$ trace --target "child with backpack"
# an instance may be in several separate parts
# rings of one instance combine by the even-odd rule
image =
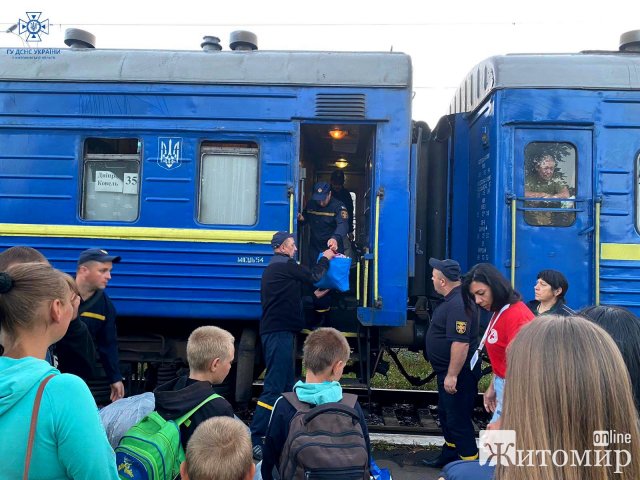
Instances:
[[[187,345],[187,357],[190,368],[190,376],[182,376],[160,386],[154,392],[156,409],[126,431],[115,450],[118,472],[121,479],[130,480],[148,479],[167,480],[175,479],[185,458],[185,450],[194,431],[202,423],[212,417],[234,417],[232,407],[226,400],[214,392],[213,386],[222,382],[228,375],[234,355],[234,337],[228,332],[215,326],[202,326],[191,332]]]
[[[223,417],[217,417],[204,421],[194,432],[186,450],[186,460],[181,464],[180,471],[182,480],[252,480],[255,473],[255,466],[252,459],[252,445],[248,429],[240,420]]]
[[[155,410],[166,420],[175,420],[205,400],[214,393],[213,386],[222,383],[229,373],[234,355],[234,337],[226,330],[213,326],[203,326],[194,330],[189,337],[187,345],[187,358],[190,370],[189,375],[179,377],[154,389],[155,403]],[[199,424],[212,417],[223,416],[234,417],[234,413],[230,404],[224,398],[219,396],[203,405],[191,416],[189,420],[181,425],[181,443],[185,449],[190,438]]]
[[[350,355],[350,347],[342,334],[334,328],[320,328],[308,335],[303,348],[303,361],[306,368],[305,382],[300,381],[295,384],[292,392],[284,393],[275,404],[265,439],[264,452],[261,473],[264,480],[273,480],[273,468],[277,468],[281,480],[307,479],[312,480],[338,479],[345,480],[369,480],[370,442],[364,415],[355,395],[343,394],[339,381]]]

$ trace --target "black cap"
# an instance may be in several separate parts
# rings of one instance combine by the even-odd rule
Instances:
[[[331,189],[330,185],[326,182],[318,182],[314,184],[312,195],[312,199],[316,201],[321,201],[325,200]]]
[[[343,171],[341,170],[334,170],[331,175],[331,182],[338,185],[343,185],[345,182],[345,176]]]
[[[90,261],[106,262],[110,262],[117,263],[121,260],[121,256],[116,256],[110,255],[106,250],[100,249],[87,249],[81,253],[78,259],[78,265],[80,265]]]
[[[433,268],[440,271],[445,277],[451,281],[456,281],[460,280],[461,276],[461,270],[460,266],[458,262],[454,260],[448,259],[441,260],[433,258],[429,258],[429,265]]]
[[[293,235],[291,233],[284,231],[277,231],[273,236],[271,241],[271,245],[274,249],[279,247],[287,238],[293,238]]]

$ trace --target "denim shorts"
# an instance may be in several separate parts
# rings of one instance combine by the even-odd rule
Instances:
[[[502,411],[503,399],[504,391],[505,379],[496,375],[495,374],[493,383],[496,394],[496,409],[491,419],[491,423],[496,422],[501,417]]]

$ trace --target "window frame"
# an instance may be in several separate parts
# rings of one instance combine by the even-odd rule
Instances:
[[[523,171],[522,182],[524,205],[533,208],[560,208],[558,207],[545,207],[544,201],[537,201],[535,197],[526,197],[526,184],[528,176],[527,164],[528,160],[527,153],[527,149],[530,145],[537,144],[556,144],[554,145],[565,144],[570,146],[574,153],[573,178],[573,185],[566,184],[570,194],[570,197],[566,199],[558,199],[557,203],[566,202],[570,202],[574,205],[570,208],[576,208],[576,202],[578,195],[578,189],[579,153],[578,148],[572,141],[562,140],[557,140],[532,140],[524,145],[523,152],[523,160],[522,167]],[[525,224],[534,227],[547,227],[564,228],[571,227],[577,221],[577,211],[567,212],[572,214],[571,222],[564,224],[553,223],[546,225],[542,224],[530,223],[527,214],[545,213],[541,211],[525,211],[523,217]],[[547,212],[552,215],[559,212]],[[556,158],[557,166],[560,162]],[[574,191],[572,195],[571,191],[572,187]]]
[[[141,199],[142,175],[143,155],[142,140],[137,137],[94,137],[85,138],[83,144],[83,152],[80,167],[80,178],[81,182],[80,201],[80,220],[87,222],[93,222],[134,223],[139,220],[141,213]],[[136,162],[138,181],[137,191],[136,214],[135,218],[131,220],[111,219],[95,219],[87,218],[87,175],[90,164],[96,162],[111,162],[114,161],[126,162],[124,161]],[[112,154],[104,153],[86,153],[87,149],[87,142],[92,139],[102,139],[106,140],[125,139],[135,140],[140,144],[139,153],[116,153]]]
[[[260,216],[260,210],[261,164],[261,150],[258,142],[250,140],[231,140],[217,141],[207,140],[200,143],[199,150],[199,156],[197,172],[196,199],[196,222],[200,225],[212,227],[243,227],[247,228],[254,227],[258,224]],[[237,156],[245,156],[255,158],[256,164],[256,174],[255,183],[256,187],[255,204],[255,218],[254,222],[249,224],[243,223],[211,223],[203,221],[202,217],[203,211],[203,202],[204,198],[202,189],[205,158],[208,155],[215,155],[226,154]]]

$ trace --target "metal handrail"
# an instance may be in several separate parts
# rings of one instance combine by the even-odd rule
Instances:
[[[515,274],[516,252],[516,219],[517,201],[516,197],[511,200],[511,222],[512,226],[511,245],[511,284],[514,289],[515,287]]]
[[[594,236],[595,246],[595,305],[600,305],[600,258],[601,254],[600,249],[600,226],[601,204],[602,203],[601,199],[595,199],[595,232]]]

